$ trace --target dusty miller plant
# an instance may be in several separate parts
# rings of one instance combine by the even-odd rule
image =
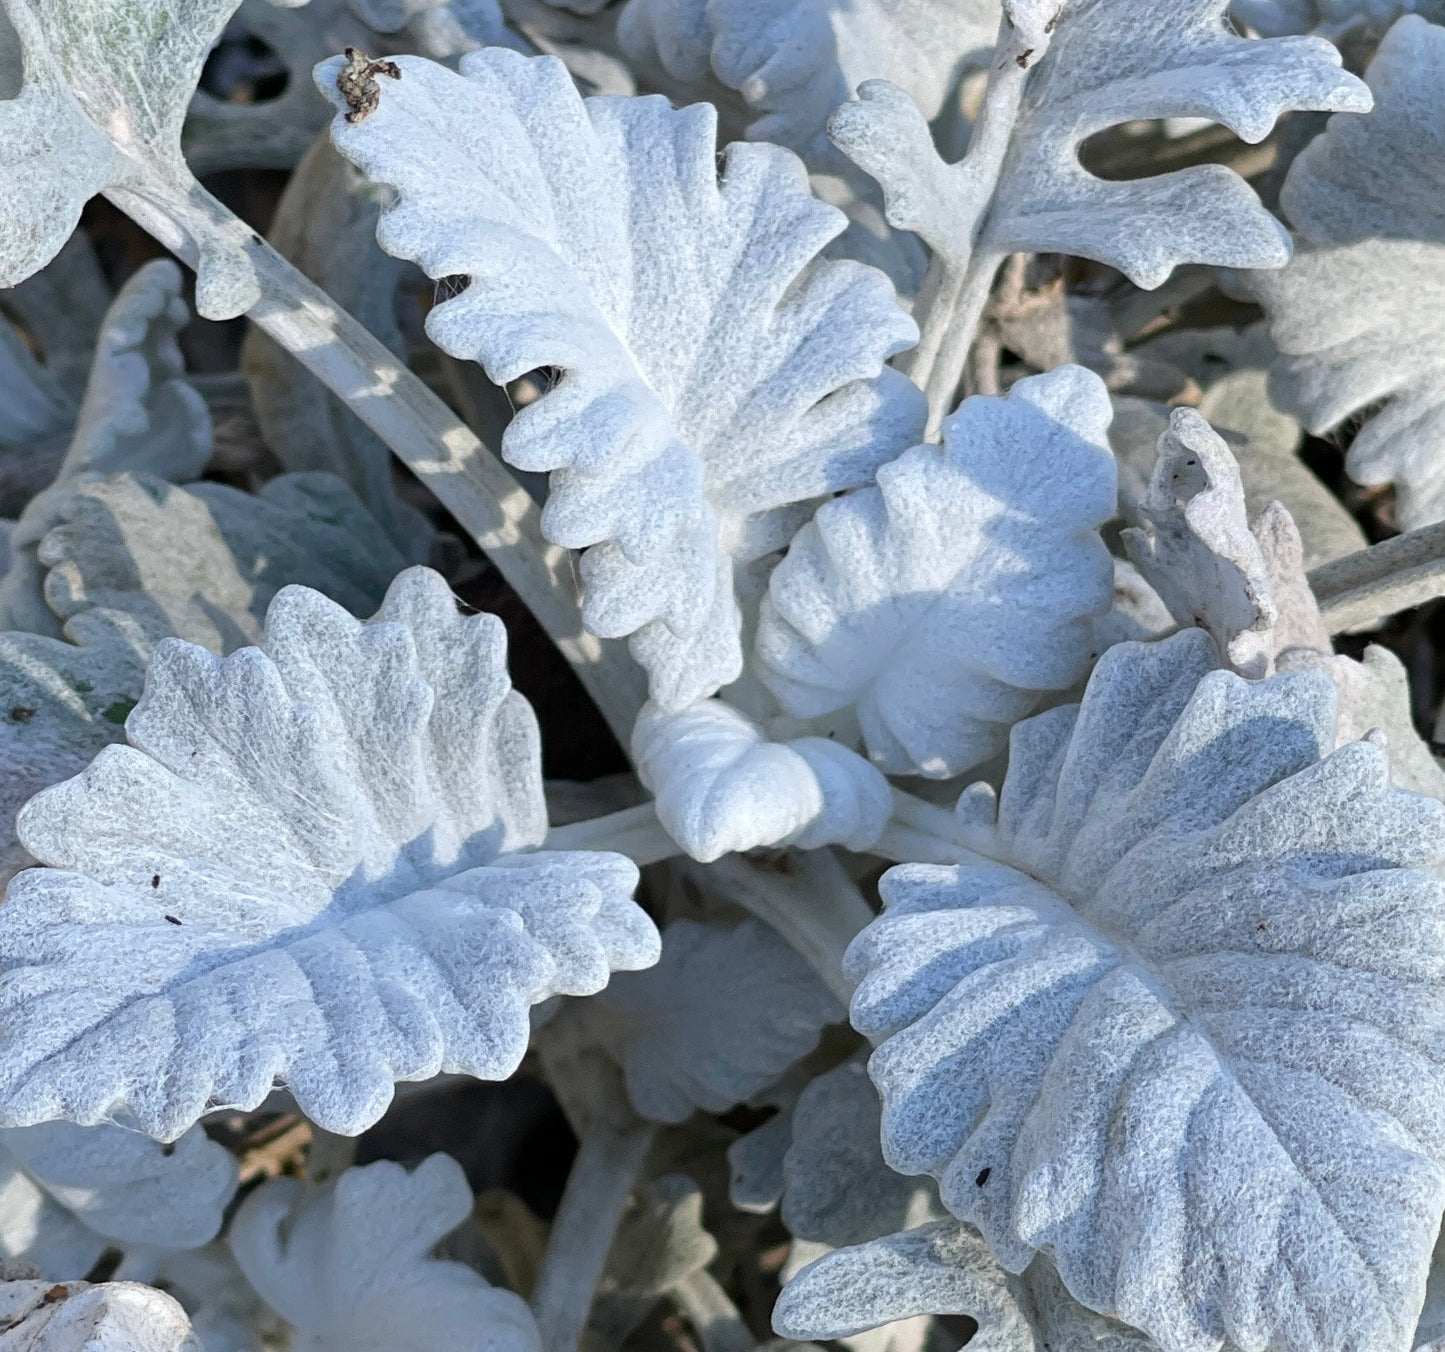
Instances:
[[[837,1344],[852,1351],[1406,1352],[1445,1341],[1445,1267],[1431,1268],[1445,1202],[1445,772],[1424,736],[1441,695],[1437,601],[1445,580],[1445,8],[1406,0],[255,0],[0,0],[0,1352],[632,1352]]]

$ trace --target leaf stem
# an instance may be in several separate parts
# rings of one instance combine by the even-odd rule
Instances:
[[[692,1326],[705,1352],[751,1352],[756,1342],[736,1306],[719,1283],[704,1269],[699,1269],[675,1284],[668,1293]]]
[[[1445,523],[1432,524],[1347,555],[1314,569],[1307,578],[1319,604],[1321,616],[1331,634],[1368,628],[1376,622],[1399,611],[1445,595]]]
[[[915,310],[920,329],[920,343],[907,358],[905,369],[928,397],[927,439],[936,440],[959,384],[997,270],[1007,253],[976,249],[985,218],[994,197],[1015,126],[1035,51],[1021,48],[1019,36],[1006,13],[1002,16],[983,101],[965,156],[951,169],[956,188],[949,205],[950,222],[946,238],[925,238],[935,253]]]
[[[657,820],[653,802],[649,802],[603,816],[552,828],[548,833],[543,848],[550,850],[610,850],[628,856],[641,866],[680,855],[680,849]]]
[[[204,254],[246,260],[260,294],[246,311],[250,319],[337,395],[437,496],[503,575],[566,657],[625,748],[645,695],[643,674],[618,643],[605,643],[583,630],[575,571],[568,551],[547,543],[540,532],[540,511],[528,493],[480,440],[434,393],[361,324],[198,184],[183,189],[156,183],[144,193],[114,189],[109,195],[116,204],[193,269]]]
[[[531,1301],[544,1352],[576,1352],[600,1277],[626,1202],[639,1177],[655,1133],[655,1127],[636,1118],[618,1120],[618,1113],[599,1114],[586,1127],[558,1209]]]

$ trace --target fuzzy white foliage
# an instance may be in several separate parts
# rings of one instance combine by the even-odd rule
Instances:
[[[880,772],[852,750],[824,737],[814,735],[773,742],[746,714],[721,700],[709,699],[676,713],[666,713],[649,702],[640,712],[631,742],[640,780],[654,793],[657,816],[677,844],[692,858],[708,863],[727,853],[786,844],[810,849],[837,842],[860,851],[875,843],[892,813],[891,790]]]
[[[937,1177],[945,1206],[981,1231],[998,1260],[1019,1272],[1046,1246],[1072,1296],[1147,1331],[1168,1352],[1229,1341],[1243,1350],[1408,1346],[1445,1197],[1445,1141],[1434,1106],[1440,1091],[1445,888],[1439,880],[1445,806],[1391,789],[1384,749],[1369,739],[1335,750],[1334,687],[1319,673],[1289,673],[1256,684],[1216,669],[1213,640],[1192,629],[1156,645],[1119,644],[1097,666],[1081,706],[1059,707],[1016,727],[996,822],[975,840],[1002,863],[965,867],[902,866],[884,876],[885,912],[850,947],[854,1024],[879,1044],[869,1068],[884,1100],[883,1152],[894,1168]]]
[[[513,1072],[528,1043],[527,1007],[556,993],[593,994],[615,967],[645,966],[657,958],[657,931],[629,899],[637,868],[615,854],[530,853],[546,832],[535,717],[506,679],[502,626],[492,616],[461,617],[443,580],[416,568],[398,577],[376,617],[365,625],[306,588],[285,589],[272,603],[262,644],[222,660],[177,639],[161,644],[151,662],[144,696],[126,723],[131,746],[107,748],[83,774],[37,796],[20,815],[23,844],[50,868],[17,875],[0,916],[0,1014],[13,1034],[0,1061],[0,1117],[16,1126],[61,1116],[87,1124],[122,1111],[156,1137],[173,1138],[214,1105],[257,1106],[283,1078],[308,1116],[330,1130],[357,1133],[381,1116],[397,1079],[424,1079],[446,1069],[499,1079]]]
[[[153,1288],[125,1281],[92,1285],[79,1281],[56,1287],[46,1280],[0,1281],[0,1352],[204,1352],[179,1304],[167,1294]]]
[[[801,956],[769,926],[750,919],[728,929],[680,918],[664,930],[661,959],[648,971],[619,974],[604,991],[573,1010],[586,1038],[605,1048],[623,1070],[629,1097],[639,1114],[656,1122],[682,1122],[696,1109],[721,1113],[751,1099],[814,1048],[826,1024],[843,1021],[845,1012]]]
[[[1435,23],[1445,17],[1445,6],[1438,0],[1231,0],[1230,11],[1235,18],[1265,37],[1314,32],[1336,39],[1362,31],[1381,32],[1403,14],[1418,13]]]
[[[1231,663],[1242,674],[1258,677],[1268,673],[1272,656],[1269,637],[1279,616],[1263,551],[1245,516],[1245,499],[1239,469],[1224,440],[1191,408],[1176,409],[1159,441],[1152,479],[1136,508],[1145,525],[1127,529],[1122,536],[1134,564],[1180,623],[1196,625],[1209,631]]]
[[[50,486],[28,502],[11,536],[12,559],[0,582],[0,629],[18,629],[59,636],[60,625],[40,594],[45,570],[36,556],[40,539],[63,518],[69,487],[83,476],[137,470],[182,483],[200,476],[212,451],[212,429],[205,403],[185,378],[177,336],[191,315],[180,295],[182,280],[179,268],[170,260],[156,260],[139,269],[124,285],[107,310],[99,330],[85,390],[64,457]]]
[[[988,1352],[1034,1352],[1038,1346],[1020,1282],[1000,1267],[976,1232],[953,1221],[937,1221],[828,1254],[809,1265],[785,1287],[773,1311],[774,1330],[786,1337],[836,1339],[923,1314],[968,1314],[980,1327],[970,1344]]]
[[[877,466],[917,439],[922,396],[884,361],[917,336],[882,274],[850,262],[817,262],[817,252],[845,226],[842,214],[810,197],[802,164],[777,146],[733,145],[717,178],[714,111],[706,104],[676,111],[660,98],[580,98],[560,61],[491,48],[464,57],[460,75],[424,60],[399,58],[400,79],[385,79],[378,108],[359,123],[333,122],[333,142],[371,178],[395,190],[377,230],[381,246],[437,277],[466,276],[470,286],[429,312],[426,331],[450,355],[478,360],[499,384],[543,367],[561,369],[559,382],[511,420],[501,450],[517,468],[553,473],[541,523],[550,540],[583,553],[584,620],[601,637],[625,637],[651,676],[651,697],[670,712],[711,694],[742,669],[731,568],[783,546],[818,498],[869,480]],[[317,68],[318,85],[343,109],[334,61]]]
[[[185,195],[195,184],[181,154],[180,137],[185,113],[208,51],[240,0],[128,0],[5,0],[4,9],[23,52],[24,81],[18,97],[0,103],[0,162],[12,187],[0,209],[0,286],[14,285],[50,262],[74,229],[85,202],[98,192]],[[201,244],[196,307],[209,318],[229,318],[250,308],[260,291],[245,253],[233,243],[206,242]]]
[[[1293,161],[1280,202],[1296,233],[1296,257],[1285,270],[1246,279],[1269,315],[1270,334],[1281,355],[1271,368],[1271,394],[1316,434],[1363,410],[1377,408],[1351,441],[1345,467],[1362,484],[1395,483],[1401,526],[1412,528],[1445,518],[1445,457],[1438,451],[1445,434],[1445,341],[1441,337],[1445,298],[1445,118],[1439,91],[1445,86],[1445,29],[1408,15],[1393,25],[1366,73],[1377,105],[1368,119],[1338,117]]]
[[[0,1132],[0,1255],[34,1265],[47,1280],[68,1281],[84,1277],[109,1246],[124,1253],[118,1276],[149,1276],[162,1252],[200,1247],[214,1238],[221,1228],[223,1211],[235,1190],[238,1171],[233,1156],[195,1127],[168,1148],[139,1133],[110,1125],[80,1128],[62,1121]]]
[[[1127,181],[1103,181],[1080,164],[1079,147],[1090,135],[1135,118],[1201,117],[1223,124],[1249,143],[1263,140],[1281,114],[1296,109],[1368,110],[1370,93],[1358,79],[1340,69],[1340,54],[1324,39],[1307,36],[1248,41],[1229,29],[1224,0],[1071,0],[1070,4],[1014,5],[1016,24],[1030,18],[1039,26],[1012,60],[1032,69],[976,241],[958,239],[958,224],[974,221],[979,186],[968,161],[949,167],[937,155],[922,115],[902,89],[878,80],[862,86],[861,101],[840,108],[829,125],[835,142],[883,186],[892,225],[917,231],[943,256],[966,255],[971,244],[984,254],[1063,251],[1113,265],[1142,287],[1157,287],[1180,263],[1197,262],[1256,268],[1278,267],[1289,259],[1289,237],[1238,175],[1222,165],[1203,165]]]
[[[822,505],[772,574],[755,641],[760,673],[789,714],[807,719],[854,707],[870,759],[886,772],[951,778],[1002,750],[1010,725],[1036,707],[1041,691],[1066,689],[1083,675],[1091,655],[1091,620],[1109,610],[1114,570],[1097,528],[1115,512],[1115,469],[1106,434],[1112,411],[1102,380],[1080,367],[1071,366],[1014,384],[1007,398],[970,398],[943,425],[943,447],[918,446],[877,471],[877,484]]]
[[[541,1344],[530,1310],[519,1295],[494,1287],[462,1263],[429,1258],[430,1249],[471,1214],[472,1196],[460,1164],[448,1156],[436,1153],[409,1172],[389,1160],[347,1170],[333,1183],[315,1190],[293,1179],[270,1179],[247,1198],[232,1223],[228,1239],[239,1266],[261,1297],[292,1326],[291,1352],[540,1352]]]
[[[749,138],[782,144],[798,152],[812,167],[823,167],[834,157],[824,132],[827,118],[863,81],[883,77],[904,89],[930,120],[938,114],[963,71],[985,65],[993,48],[1001,12],[998,0],[871,0],[846,4],[831,0],[628,0],[618,20],[618,42],[628,56],[642,63],[656,62],[677,79],[696,81],[711,71],[725,84],[740,92],[756,117],[747,129]]]

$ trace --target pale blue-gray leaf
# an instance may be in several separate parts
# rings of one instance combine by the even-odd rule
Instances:
[[[1188,629],[1158,644],[1118,644],[1098,664],[1081,705],[1061,707],[1017,725],[996,822],[971,838],[999,863],[955,867],[903,866],[884,875],[885,912],[850,947],[854,1024],[878,1044],[869,1068],[884,1100],[883,1151],[894,1168],[937,1177],[945,1206],[980,1230],[997,1258],[1013,1272],[1046,1249],[1074,1298],[1146,1331],[1168,1352],[1232,1343],[1245,1352],[1407,1348],[1445,1199],[1445,1130],[1437,1105],[1445,1084],[1445,883],[1441,882],[1445,805],[1391,788],[1385,749],[1368,738],[1335,751],[1335,690],[1322,673],[1289,673],[1253,684],[1220,669],[1211,638]]]

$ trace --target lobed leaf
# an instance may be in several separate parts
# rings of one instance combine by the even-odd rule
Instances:
[[[1445,1198],[1441,1121],[1445,891],[1439,877],[1445,806],[1391,789],[1384,748],[1369,738],[1334,751],[1334,687],[1318,672],[1289,673],[1253,684],[1220,670],[1208,635],[1189,629],[1159,644],[1118,644],[1098,664],[1080,706],[1060,707],[1016,727],[995,826],[974,836],[999,864],[893,868],[881,882],[887,910],[851,946],[846,967],[858,981],[852,1022],[879,1045],[869,1065],[884,1102],[884,1154],[895,1169],[937,1177],[944,1205],[980,1230],[997,1259],[1015,1273],[1046,1249],[1075,1299],[1147,1332],[1166,1352],[1230,1342],[1241,1350],[1408,1347]]]
[[[395,191],[377,230],[382,247],[436,277],[467,277],[466,289],[430,311],[426,331],[445,352],[480,362],[498,384],[544,368],[561,374],[507,426],[501,453],[516,467],[553,474],[542,526],[553,543],[583,550],[584,622],[598,636],[624,637],[650,674],[652,699],[671,712],[713,693],[742,669],[732,568],[785,544],[816,499],[868,480],[877,467],[916,438],[923,411],[918,390],[883,363],[917,336],[883,276],[858,264],[816,261],[819,250],[844,227],[842,214],[810,197],[801,163],[777,146],[733,145],[720,182],[715,165],[715,113],[705,105],[676,111],[660,98],[580,98],[560,61],[491,48],[464,57],[459,75],[423,60],[399,58],[400,79],[385,79],[376,110],[357,123],[335,120],[332,141],[373,180]],[[343,109],[334,61],[318,67],[318,85]]]
[[[1090,136],[1131,120],[1199,116],[1224,125],[1248,143],[1263,140],[1282,113],[1300,109],[1369,110],[1370,94],[1358,79],[1340,69],[1340,54],[1323,38],[1295,37],[1248,40],[1233,32],[1225,17],[1229,0],[1073,0],[1027,9],[1039,33],[1016,59],[1026,69],[1034,62],[976,240],[957,240],[958,223],[973,220],[978,187],[967,164],[945,166],[934,149],[924,118],[902,90],[875,80],[860,88],[861,101],[840,108],[829,126],[835,143],[882,184],[894,226],[919,230],[936,251],[1002,255],[1014,252],[1064,252],[1106,262],[1146,289],[1156,287],[1182,262],[1256,268],[1281,267],[1289,258],[1289,237],[1240,176],[1222,165],[1201,165],[1128,181],[1104,180],[1082,167],[1079,149]],[[1015,22],[1022,23],[1025,7],[1014,5]]]
[[[501,624],[489,616],[462,617],[438,575],[416,568],[398,577],[376,617],[364,624],[312,591],[288,587],[272,602],[262,643],[223,660],[177,639],[161,643],[150,663],[144,696],[125,723],[131,746],[106,748],[81,776],[39,794],[19,816],[23,844],[51,868],[18,874],[0,913],[0,1014],[13,1034],[0,1058],[0,1119],[21,1126],[59,1116],[85,1124],[120,1114],[165,1140],[216,1106],[256,1107],[280,1078],[318,1126],[354,1135],[381,1116],[397,1079],[424,1079],[445,1070],[501,1079],[513,1072],[528,1043],[527,1007],[557,993],[593,994],[615,967],[646,966],[658,955],[655,929],[629,899],[637,868],[615,854],[530,853],[546,832],[535,718],[506,680]]]
[[[1361,484],[1395,483],[1399,522],[1406,530],[1445,518],[1445,459],[1435,450],[1445,433],[1445,403],[1440,394],[1445,358],[1438,317],[1445,312],[1445,210],[1442,206],[1445,121],[1438,92],[1445,81],[1445,29],[1410,14],[1395,22],[1365,74],[1377,104],[1369,119],[1337,118],[1295,158],[1281,193],[1281,206],[1295,230],[1296,257],[1284,271],[1241,279],[1265,307],[1273,340],[1280,353],[1270,371],[1271,396],[1318,435],[1357,415],[1365,420],[1349,445],[1345,468]]]
[[[540,1352],[540,1340],[530,1311],[519,1295],[491,1286],[469,1266],[427,1256],[440,1239],[463,1222],[471,1212],[472,1196],[461,1166],[446,1154],[433,1154],[410,1172],[387,1160],[348,1170],[333,1183],[314,1190],[291,1178],[270,1179],[247,1197],[231,1226],[229,1242],[240,1267],[256,1290],[295,1330],[289,1345],[305,1352]]]

